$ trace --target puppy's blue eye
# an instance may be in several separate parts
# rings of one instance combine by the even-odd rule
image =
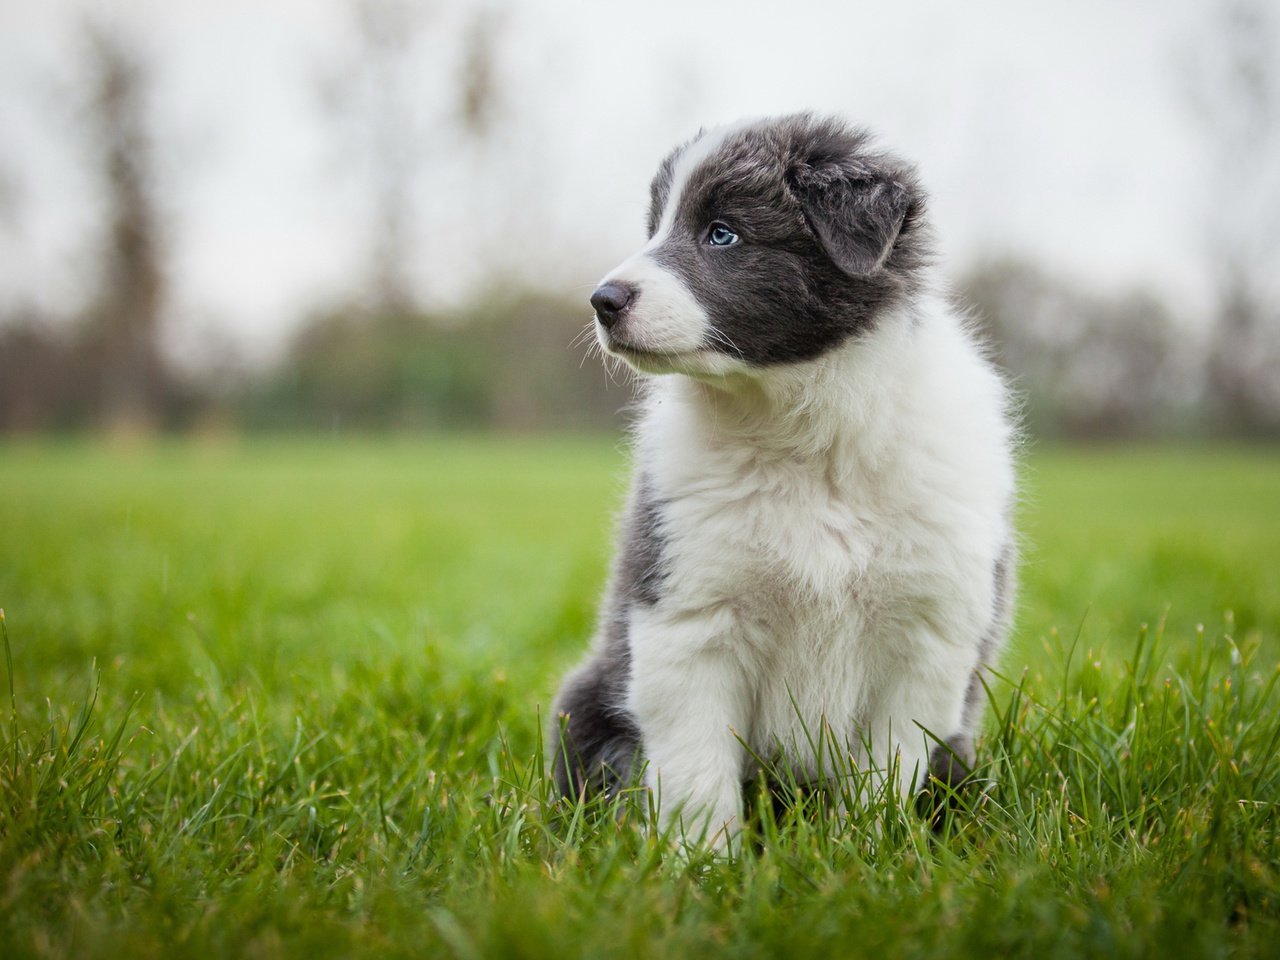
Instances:
[[[707,237],[707,241],[710,245],[719,246],[727,246],[735,244],[739,242],[739,236],[722,223],[713,223],[710,228]]]

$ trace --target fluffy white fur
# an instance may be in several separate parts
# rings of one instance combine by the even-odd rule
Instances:
[[[658,603],[631,612],[632,672],[627,702],[644,736],[648,784],[660,797],[661,819],[726,843],[741,823],[743,778],[750,773],[749,751],[768,757],[782,749],[796,767],[818,774],[811,738],[823,728],[860,731],[862,740],[847,744],[857,764],[897,773],[900,790],[911,793],[922,781],[932,745],[960,726],[965,696],[994,607],[992,570],[1012,535],[1007,514],[1015,485],[1004,387],[957,315],[940,297],[926,297],[879,320],[873,331],[812,362],[650,380],[636,437],[636,465],[661,503],[666,585]]]
[[[912,293],[859,335],[809,361],[753,365],[707,346],[709,316],[680,278],[651,256],[674,228],[684,184],[741,125],[706,132],[679,156],[654,239],[605,278],[638,289],[637,302],[610,334],[596,326],[601,346],[642,372],[666,374],[648,380],[635,438],[636,473],[657,510],[664,574],[656,601],[626,608],[630,663],[625,705],[640,730],[648,785],[659,796],[661,822],[729,844],[742,821],[742,783],[751,773],[751,757],[784,754],[798,773],[814,778],[830,774],[815,754],[815,741],[842,741],[854,765],[891,777],[906,795],[921,785],[938,740],[965,730],[965,696],[986,646],[999,641],[1002,630],[996,568],[1014,538],[1008,513],[1014,498],[1013,429],[1003,384],[958,315],[941,295]]]

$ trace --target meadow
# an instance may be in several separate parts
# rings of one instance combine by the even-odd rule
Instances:
[[[863,804],[843,823],[820,798],[799,791],[757,807],[741,857],[674,856],[641,794],[611,804],[557,802],[544,776],[546,708],[559,678],[587,644],[609,554],[610,519],[625,484],[625,457],[613,438],[466,438],[407,440],[164,442],[123,450],[79,441],[0,444],[0,594],[6,662],[0,688],[0,957],[325,957],[1274,956],[1280,939],[1280,449],[1235,447],[1033,448],[1024,461],[1023,557],[1017,632],[990,690],[979,777],[938,830],[888,797]]]

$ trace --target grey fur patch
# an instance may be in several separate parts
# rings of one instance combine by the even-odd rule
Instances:
[[[993,571],[993,605],[991,622],[981,641],[979,651],[979,667],[973,673],[967,688],[962,718],[963,729],[971,732],[981,712],[985,692],[982,684],[981,673],[986,668],[992,666],[1005,641],[1010,625],[1015,574],[1015,551],[1013,543],[1008,542],[997,558]]]
[[[569,677],[557,696],[552,741],[554,747],[553,774],[557,789],[562,796],[573,798],[603,792],[612,794],[632,781],[641,750],[641,736],[635,721],[623,706],[630,669],[630,652],[624,638],[620,643],[609,644]]]
[[[648,481],[642,475],[637,484],[624,526],[616,574],[617,583],[629,599],[639,604],[650,606],[659,602],[667,573],[665,561],[665,536],[662,530],[661,503],[655,499]]]
[[[621,541],[604,607],[606,613],[597,650],[565,682],[556,699],[552,742],[555,747],[553,771],[558,790],[565,796],[575,797],[583,793],[614,792],[632,782],[643,747],[638,726],[625,705],[631,665],[630,639],[627,626],[631,607],[658,603],[666,577],[665,538],[662,532],[661,502],[655,497],[648,481],[642,475],[637,481],[621,523]]]
[[[812,359],[871,327],[882,312],[919,288],[921,270],[931,257],[931,244],[923,220],[925,197],[911,166],[891,155],[872,150],[870,134],[835,121],[801,114],[749,127],[729,137],[687,176],[679,198],[670,198],[671,172],[680,150],[668,158],[653,185],[649,222],[653,231],[667,203],[679,203],[670,232],[650,256],[682,279],[709,317],[711,330],[705,346],[757,365]],[[734,246],[714,247],[705,242],[711,223],[724,223],[740,237]]]
[[[930,753],[928,773],[930,777],[917,797],[917,808],[920,815],[929,821],[935,830],[941,830],[946,823],[948,811],[955,810],[959,805],[957,795],[969,778],[975,759],[972,737],[967,733],[955,735],[934,746]]]
[[[968,778],[975,760],[973,740],[968,734],[959,734],[948,738],[944,742],[936,744],[930,753],[929,768],[929,776],[953,790]]]

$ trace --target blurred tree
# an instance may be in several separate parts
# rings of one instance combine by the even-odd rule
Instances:
[[[438,89],[423,89],[423,67],[432,61],[425,46],[427,22],[436,12],[428,5],[407,0],[351,0],[355,47],[350,62],[329,68],[321,77],[322,100],[337,123],[342,146],[365,175],[371,218],[370,268],[362,299],[378,311],[397,313],[415,310],[422,297],[413,280],[420,257],[420,229],[429,212],[422,211],[420,185],[445,158],[450,134],[459,134],[471,146],[487,145],[501,104],[497,64],[498,15],[486,5],[470,13],[461,31],[448,24],[440,25],[457,33],[448,40],[460,56],[455,75]]]
[[[1277,283],[1280,254],[1280,38],[1272,6],[1255,0],[1232,0],[1217,8],[1210,42],[1198,48],[1198,66],[1189,99],[1206,133],[1211,189],[1205,191],[1208,253],[1217,303],[1204,367],[1209,412],[1220,428],[1248,435],[1280,432],[1280,287]]]
[[[79,367],[80,357],[74,341],[49,323],[47,318],[31,307],[8,308],[0,318],[0,430],[8,432],[30,432],[78,425],[92,398],[88,382]]]
[[[311,315],[293,339],[280,366],[269,373],[243,405],[247,417],[256,424],[341,426],[357,428],[598,426],[610,401],[586,400],[564,374],[578,362],[568,345],[577,328],[565,319],[583,312],[500,279],[461,310],[426,309],[424,291],[413,282],[422,224],[434,212],[421,210],[419,182],[451,165],[482,171],[502,108],[498,45],[502,20],[492,7],[483,6],[448,25],[445,48],[457,51],[435,90],[422,88],[427,18],[434,12],[407,0],[352,0],[356,47],[351,61],[325,74],[320,89],[341,133],[342,144],[366,176],[372,228],[371,268],[360,292]],[[477,190],[486,191],[483,177],[476,177]],[[468,205],[473,219],[481,217],[474,205]]]
[[[98,406],[94,420],[107,427],[135,429],[155,426],[174,390],[160,352],[160,322],[165,289],[162,229],[153,168],[153,144],[147,106],[150,75],[140,52],[116,29],[97,21],[85,24],[88,101],[87,129],[91,160],[99,179],[106,212],[106,227],[101,249],[99,285],[86,313],[81,341],[82,368],[95,382]]]
[[[417,300],[410,277],[417,198],[413,186],[428,153],[430,137],[410,75],[415,46],[428,11],[424,5],[405,0],[351,0],[350,7],[356,45],[350,61],[321,75],[320,90],[325,105],[337,123],[344,150],[350,150],[357,167],[364,170],[369,197],[371,243],[369,273],[364,281],[368,301],[379,311],[412,310]]]
[[[365,125],[362,138],[370,165],[374,212],[371,292],[378,309],[394,312],[410,309],[415,299],[408,276],[414,206],[413,181],[426,149],[426,137],[409,91],[405,67],[424,14],[422,6],[401,0],[358,0],[353,4],[359,49],[352,76],[355,107]]]
[[[22,430],[92,426],[133,433],[171,422],[184,413],[190,397],[166,364],[160,346],[162,313],[165,298],[164,235],[154,172],[154,148],[147,100],[151,84],[149,69],[134,43],[111,21],[86,21],[83,26],[83,134],[87,164],[100,189],[103,228],[95,253],[97,272],[90,281],[88,299],[74,322],[44,313],[30,305],[8,305],[0,319],[0,428]]]
[[[1159,433],[1183,427],[1193,397],[1182,336],[1164,305],[1148,293],[1137,291],[1111,296],[1083,292],[1024,261],[1006,259],[981,262],[962,279],[958,289],[962,303],[972,309],[989,337],[1002,367],[1014,377],[1015,385],[1025,401],[1027,425],[1037,434],[1093,439]]]
[[[459,125],[472,143],[481,143],[487,140],[499,113],[501,101],[497,64],[497,44],[500,22],[496,13],[490,9],[482,8],[473,14],[466,31],[459,83],[457,110]]]
[[[20,192],[12,172],[0,162],[0,227],[11,227],[17,222],[20,203]]]
[[[585,359],[586,347],[574,348],[569,342],[580,327],[570,318],[583,315],[584,308],[546,295],[498,285],[508,293],[479,302],[460,313],[445,316],[416,312],[396,313],[349,306],[317,314],[295,335],[282,362],[247,395],[240,409],[251,426],[279,428],[318,427],[337,429],[602,429],[617,425],[616,412],[629,401],[629,390],[612,384],[594,359]]]

